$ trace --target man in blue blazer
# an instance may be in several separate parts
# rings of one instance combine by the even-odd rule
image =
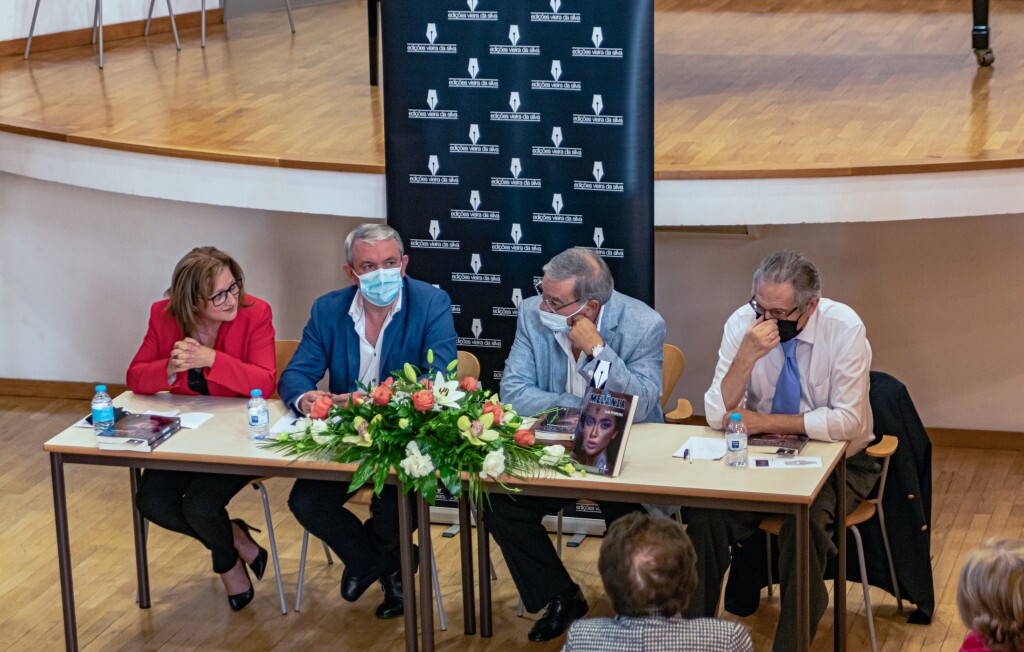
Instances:
[[[612,275],[604,260],[584,248],[572,248],[556,256],[543,268],[544,276],[537,289],[539,295],[521,302],[516,335],[501,381],[501,397],[521,414],[536,414],[557,406],[578,407],[601,362],[608,362],[607,390],[637,395],[636,422],[662,422],[660,403],[665,320],[646,304],[614,291]],[[573,581],[558,557],[542,523],[543,517],[575,502],[571,500],[493,494],[484,519],[502,551],[526,608],[534,613],[546,605],[548,609],[531,630],[529,640],[546,641],[561,635],[572,620],[583,616],[589,608],[579,586]],[[638,505],[598,501],[606,523],[642,507]]]
[[[391,226],[364,224],[349,234],[345,244],[345,273],[356,285],[321,296],[314,304],[299,346],[277,385],[281,398],[299,414],[309,414],[312,404],[322,396],[330,396],[336,404],[345,404],[358,385],[377,385],[408,362],[427,370],[427,352],[431,350],[440,369],[456,358],[456,338],[449,297],[444,291],[406,276],[407,259],[400,236]],[[294,484],[288,504],[304,528],[328,544],[342,560],[345,567],[341,582],[341,596],[355,602],[376,580],[382,583],[385,596],[375,615],[383,620],[403,615],[397,515],[397,492],[391,484],[371,500],[371,518],[364,523],[343,505],[350,498],[349,483],[300,479]],[[325,373],[329,373],[328,392],[315,389]]]

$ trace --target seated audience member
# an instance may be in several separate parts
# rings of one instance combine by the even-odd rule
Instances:
[[[663,421],[660,406],[663,342],[666,324],[658,313],[643,303],[614,291],[612,276],[604,260],[583,248],[573,248],[560,253],[545,265],[537,296],[525,300],[520,305],[516,336],[506,363],[499,395],[521,414],[536,414],[557,406],[578,408],[599,362],[610,364],[606,389],[638,396],[636,422]],[[571,620],[581,617],[590,609],[582,593],[561,563],[542,523],[542,518],[576,502],[572,500],[494,494],[483,517],[503,554],[527,610],[534,612],[548,606],[529,634],[530,641],[546,641],[562,635]],[[597,501],[608,524],[629,511],[641,509],[639,505]]]
[[[247,397],[256,388],[268,398],[275,391],[276,363],[271,307],[265,302],[244,292],[243,272],[237,262],[227,254],[211,246],[192,249],[175,267],[167,299],[153,303],[146,337],[127,371],[127,386],[138,395],[168,390],[173,394]],[[142,516],[160,526],[195,538],[211,551],[214,571],[221,576],[231,608],[239,611],[253,599],[254,591],[245,565],[252,569],[258,580],[262,578],[267,564],[267,551],[255,543],[249,532],[252,528],[240,519],[229,519],[225,505],[253,479],[237,475],[147,469],[143,474],[135,502]]]
[[[835,552],[832,536],[836,503],[849,514],[870,492],[879,478],[878,464],[863,451],[873,439],[869,391],[871,351],[861,319],[846,305],[821,297],[819,274],[812,262],[796,251],[785,251],[766,256],[753,275],[753,298],[734,312],[726,323],[714,380],[704,399],[708,424],[722,430],[731,413],[740,413],[749,433],[800,433],[821,441],[848,441],[846,495],[838,500],[831,482],[825,484],[810,510],[810,632],[811,639],[829,600],[823,579],[827,557]],[[730,564],[730,546],[755,533],[765,514],[724,510],[690,509],[685,511],[689,534],[696,550],[699,582],[687,615],[715,616],[723,577]],[[779,541],[780,557],[781,613],[774,641],[774,650],[793,650],[796,640],[794,626],[796,613],[794,516],[784,518]]]
[[[599,652],[637,650],[656,650],[660,652],[752,652],[752,640],[743,626],[738,623],[707,618],[686,619],[682,616],[697,581],[694,549],[682,525],[672,519],[635,512],[623,516],[610,526],[601,545],[598,566],[602,581],[616,614],[614,618],[580,619],[570,628],[563,651],[580,652]]]
[[[279,394],[297,413],[308,414],[314,402],[322,396],[330,396],[335,404],[346,404],[358,385],[378,385],[407,362],[426,370],[428,351],[433,351],[435,364],[441,370],[458,355],[450,299],[444,291],[405,275],[408,262],[399,233],[387,225],[369,224],[357,228],[346,237],[344,272],[354,285],[326,294],[315,301],[298,348],[281,377]],[[329,545],[344,563],[340,592],[344,600],[353,602],[378,581],[384,590],[384,599],[374,614],[382,620],[404,615],[398,532],[398,494],[393,484],[371,498],[371,517],[364,523],[343,505],[352,497],[348,482],[300,479],[294,483],[288,504],[302,527]],[[329,392],[315,389],[325,374],[329,374]]]
[[[971,552],[960,573],[957,596],[957,606],[961,619],[970,631],[961,648],[961,652],[1024,652],[1024,540],[992,540]]]

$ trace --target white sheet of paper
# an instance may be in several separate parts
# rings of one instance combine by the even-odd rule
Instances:
[[[726,452],[726,443],[724,439],[692,436],[672,456],[682,458],[685,451],[689,449],[689,459],[694,460],[717,460],[722,458]]]
[[[162,411],[154,410],[148,410],[142,413],[144,414],[153,415],[169,417],[174,417],[179,415],[180,410],[175,409],[171,410]],[[185,426],[183,422],[183,427],[191,427],[189,426]]]
[[[214,416],[210,413],[191,412],[189,413],[183,413],[176,415],[181,421],[181,427],[191,429],[197,428]]]
[[[296,428],[296,424],[299,418],[290,413],[287,413],[278,420],[271,428],[269,432],[274,435],[278,434],[295,432]]]
[[[812,468],[822,468],[822,461],[821,457],[800,456],[791,458],[774,456],[750,456],[748,463],[749,468],[784,468],[789,469]]]

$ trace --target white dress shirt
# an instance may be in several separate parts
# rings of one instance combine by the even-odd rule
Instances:
[[[588,357],[585,352],[581,351],[578,358],[573,358],[573,347],[567,333],[554,333],[555,339],[566,355],[567,377],[565,391],[581,398],[583,397],[590,382],[581,372],[588,362]],[[603,308],[599,313],[595,327],[600,331]]]
[[[826,441],[851,441],[848,455],[856,454],[873,441],[873,420],[869,400],[869,374],[872,356],[864,325],[856,313],[844,304],[822,298],[804,329],[796,338],[796,357],[800,378],[800,412],[803,416],[805,433],[812,439]],[[726,323],[714,379],[705,396],[706,417],[711,426],[719,429],[726,412],[720,385],[729,369],[746,332],[756,319],[754,311],[746,304],[733,313]],[[755,363],[740,407],[764,414],[771,413],[776,384],[785,360],[781,345],[777,346]]]
[[[402,295],[401,291],[391,306],[374,344],[369,343],[366,337],[366,325],[364,301],[360,292],[356,292],[355,296],[348,312],[354,323],[354,327],[360,341],[360,349],[358,382],[364,385],[376,386],[380,383],[382,347],[385,332],[393,317],[401,309]]]

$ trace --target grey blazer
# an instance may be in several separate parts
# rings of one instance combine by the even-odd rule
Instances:
[[[663,422],[660,403],[665,322],[657,312],[642,302],[614,291],[612,297],[602,308],[599,331],[606,346],[595,359],[587,362],[578,372],[589,382],[599,360],[606,360],[612,364],[605,388],[639,397],[635,422]],[[581,399],[565,391],[567,376],[566,355],[555,339],[553,332],[542,324],[539,314],[540,296],[534,296],[520,303],[516,336],[506,363],[500,387],[501,400],[512,404],[519,414],[534,415],[556,406],[578,407]]]

